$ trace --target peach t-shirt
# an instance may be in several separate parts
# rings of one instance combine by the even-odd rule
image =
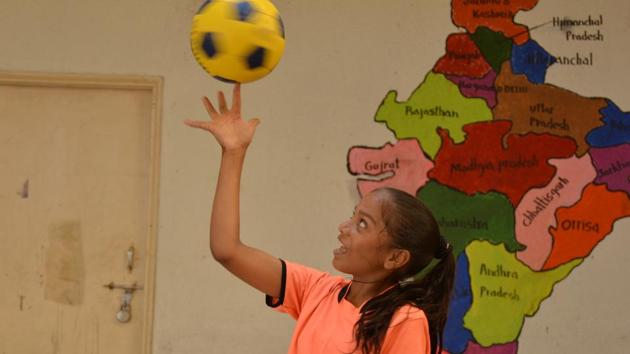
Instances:
[[[354,333],[354,326],[360,316],[359,309],[344,298],[350,282],[339,276],[336,276],[294,263],[282,260],[282,278],[281,294],[279,298],[266,297],[266,304],[278,311],[288,314],[297,320],[288,354],[340,354],[361,353],[361,350],[351,351],[355,348]],[[428,323],[424,311],[408,304],[398,309],[393,316],[382,346],[381,354],[419,354],[430,353],[430,345]]]

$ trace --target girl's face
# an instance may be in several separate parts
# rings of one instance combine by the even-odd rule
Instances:
[[[371,281],[380,280],[387,276],[389,272],[384,267],[385,260],[391,248],[389,238],[385,229],[385,224],[382,218],[381,205],[386,197],[385,193],[370,193],[363,198],[356,207],[352,217],[338,226],[339,234],[338,239],[342,245],[334,250],[333,266],[339,271],[348,274],[352,274],[356,280]]]

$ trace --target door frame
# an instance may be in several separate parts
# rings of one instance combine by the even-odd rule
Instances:
[[[145,308],[142,338],[142,354],[151,354],[153,341],[156,258],[156,249],[159,203],[159,185],[161,133],[163,92],[163,78],[158,76],[123,75],[105,74],[88,74],[4,71],[0,70],[0,86],[69,88],[94,89],[141,90],[151,92],[152,102],[150,128],[150,143],[149,194],[148,222],[146,240],[146,267],[143,292]]]

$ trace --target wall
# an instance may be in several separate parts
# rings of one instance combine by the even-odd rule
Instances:
[[[379,0],[314,1],[276,0],[287,30],[287,50],[278,68],[266,79],[243,87],[244,115],[263,119],[248,155],[242,186],[242,239],[277,256],[332,271],[330,260],[336,241],[338,223],[350,215],[358,197],[353,179],[346,171],[346,153],[354,145],[380,146],[394,137],[385,127],[372,121],[376,109],[387,91],[394,88],[403,99],[417,86],[444,50],[444,38],[456,29],[450,22],[450,1]],[[207,246],[208,218],[220,154],[211,137],[183,126],[183,119],[206,117],[199,99],[203,94],[214,98],[217,89],[231,90],[229,86],[208,77],[193,60],[188,41],[190,21],[201,1],[194,0],[102,0],[1,0],[0,5],[0,70],[157,75],[165,77],[160,211],[154,353],[285,353],[292,329],[292,321],[265,308],[263,296],[234,279],[211,259]],[[630,327],[626,305],[629,286],[619,282],[622,267],[629,259],[627,254],[629,221],[617,223],[614,234],[544,302],[539,314],[525,323],[520,345],[523,353],[544,352],[551,346],[562,352],[590,352],[593,345],[602,351],[615,352],[630,341],[621,329]],[[618,23],[606,30],[611,39],[603,43],[602,67],[611,69],[577,75],[559,72],[548,76],[555,83],[585,95],[608,96],[627,111],[630,107],[627,72],[622,75],[629,50],[625,37],[630,21],[630,6],[609,0],[601,2],[571,1],[571,9],[541,1],[540,9],[520,16],[527,25],[539,24],[551,16],[601,12]],[[542,28],[536,36],[546,48],[556,44],[550,31]]]

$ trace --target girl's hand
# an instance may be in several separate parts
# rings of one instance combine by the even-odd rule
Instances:
[[[252,141],[256,128],[260,121],[259,119],[252,119],[248,121],[244,121],[241,117],[240,83],[234,85],[232,107],[228,110],[225,97],[222,91],[218,91],[218,96],[219,108],[218,112],[207,97],[203,96],[202,101],[210,117],[210,121],[200,121],[186,120],[185,123],[189,126],[205,130],[211,133],[222,147],[224,151],[246,149]]]

